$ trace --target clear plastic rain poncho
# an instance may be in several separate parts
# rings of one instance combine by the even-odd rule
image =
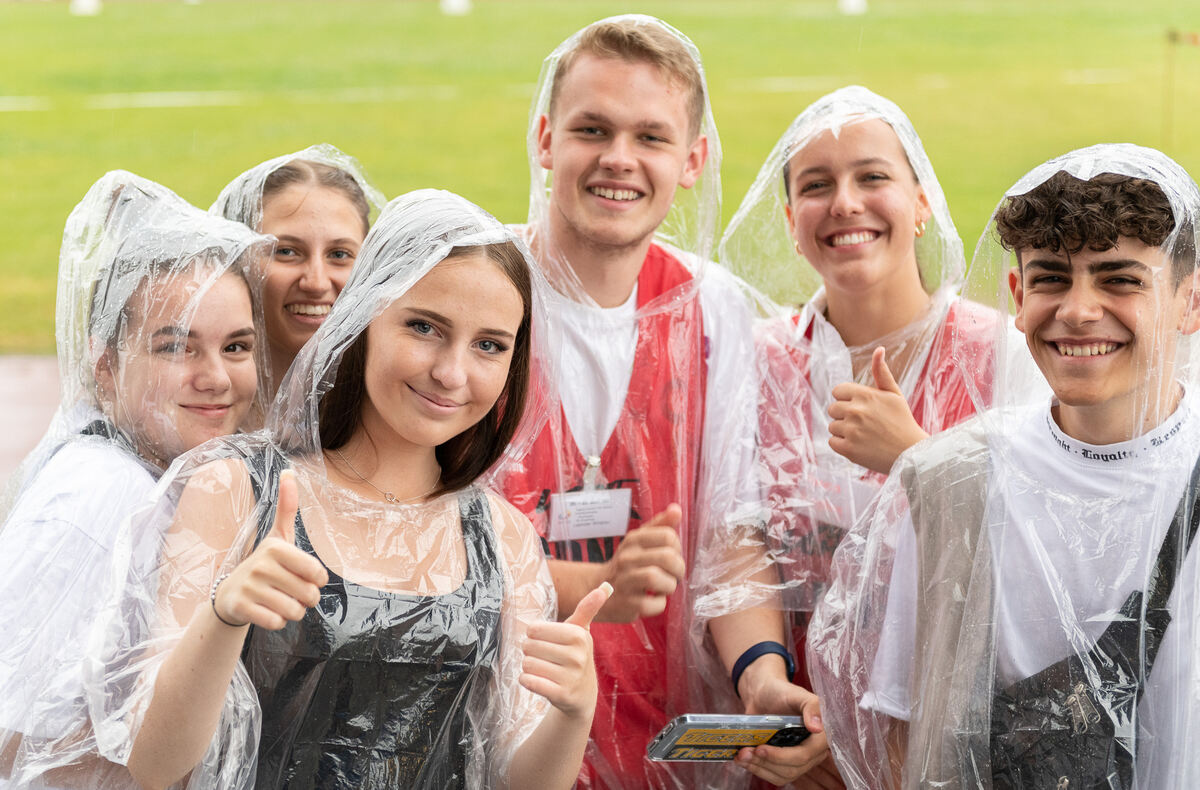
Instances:
[[[322,435],[341,410],[321,420],[321,400],[354,391],[357,380],[385,362],[386,349],[352,362],[356,342],[376,321],[384,332],[401,330],[390,309],[454,250],[513,242],[518,259],[528,254],[515,237],[485,211],[450,193],[422,189],[391,201],[369,235],[347,287],[284,381],[262,432],[228,439],[185,457],[160,484],[158,504],[130,532],[122,595],[109,603],[109,616],[94,641],[104,646],[90,666],[89,709],[104,757],[125,765],[142,730],[164,662],[189,639],[185,627],[207,613],[214,581],[237,566],[271,530],[281,470],[294,469],[300,505],[294,524],[294,544],[321,561],[330,574],[317,606],[278,632],[250,626],[213,733],[185,785],[192,788],[406,787],[438,788],[492,786],[549,706],[519,685],[523,624],[554,615],[554,600],[540,547],[526,520],[497,496],[471,484],[424,500],[385,501],[380,490],[361,495],[330,478],[339,457]],[[438,448],[443,474],[462,465],[449,441]],[[508,402],[504,394],[485,420],[491,426]],[[535,315],[544,288],[534,280]],[[368,476],[371,471],[342,464],[337,468]],[[378,458],[390,451],[380,436]]]
[[[209,439],[261,421],[252,271],[272,249],[271,240],[193,207],[166,188],[127,172],[115,171],[97,181],[67,219],[60,258],[56,329],[61,387],[60,406],[44,438],[16,472],[0,537],[0,582],[9,603],[2,618],[6,635],[0,658],[0,786],[59,786],[55,777],[41,774],[50,767],[68,765],[94,745],[87,730],[81,660],[86,653],[87,628],[102,610],[110,559],[124,520],[149,496],[164,469],[177,455]]]
[[[913,448],[898,461],[871,514],[856,525],[835,556],[832,586],[815,613],[809,633],[809,661],[834,755],[849,786],[860,788],[1155,788],[1196,786],[1200,776],[1195,740],[1200,724],[1197,619],[1196,481],[1200,436],[1196,402],[1195,234],[1200,192],[1183,169],[1159,152],[1130,145],[1103,145],[1072,152],[1036,168],[1007,192],[978,246],[968,280],[968,293],[1007,312],[1010,280],[1022,286],[1017,325],[1055,394],[1034,404],[996,409]],[[995,400],[1008,400],[1010,386],[1024,386],[1001,370],[994,381]],[[997,331],[992,355],[1005,355],[1013,337]]]
[[[752,376],[750,315],[735,279],[709,260],[720,216],[720,147],[698,50],[683,34],[658,19],[633,14],[599,21],[565,41],[545,59],[530,116],[528,147],[532,181],[527,239],[555,291],[550,310],[561,348],[555,350],[562,407],[551,409],[532,452],[505,470],[501,488],[507,498],[532,519],[553,558],[603,563],[614,555],[624,535],[676,502],[684,510],[680,531],[685,557],[690,559],[701,523],[727,504],[712,504],[710,494],[719,487],[700,482],[709,472],[743,480],[753,475],[747,464],[723,453],[724,446],[746,447],[742,437],[753,436],[753,391],[744,387]],[[697,128],[708,154],[691,188],[670,188],[675,198],[655,234],[626,304],[601,309],[586,290],[575,266],[596,269],[604,261],[567,260],[554,226],[589,183],[636,184],[651,199],[662,196],[646,186],[653,177],[642,162],[611,170],[596,159],[580,167],[580,181],[559,161],[551,171],[544,167],[538,139],[541,120],[550,110],[555,76],[563,59],[575,51],[585,30],[614,25],[660,41],[650,46],[673,49],[693,72],[702,92]],[[645,747],[671,716],[703,709],[687,686],[700,676],[686,670],[685,640],[690,610],[682,583],[663,614],[627,624],[593,623],[600,694],[582,781],[585,787],[672,786],[689,783],[672,769],[645,761]],[[604,132],[624,141],[626,95],[614,102],[586,107]],[[634,107],[639,121],[664,112],[664,105]],[[573,520],[567,511],[596,515],[589,525]],[[680,80],[669,78],[674,90],[686,91]],[[564,74],[568,80],[581,61],[576,60]],[[737,489],[736,483],[720,485],[722,491]],[[625,62],[647,63],[634,56]]]
[[[918,425],[934,434],[969,417],[976,409],[970,393],[986,390],[992,364],[985,351],[1005,321],[999,312],[959,299],[964,267],[962,246],[932,165],[908,117],[892,102],[856,85],[819,98],[793,121],[772,150],[720,242],[720,262],[785,305],[779,308],[766,299],[755,331],[758,387],[758,478],[768,511],[766,531],[714,531],[699,559],[697,612],[703,620],[760,604],[793,612],[793,637],[801,668],[796,681],[808,687],[803,667],[803,638],[809,615],[827,585],[829,565],[834,549],[880,488],[885,476],[852,462],[830,448],[830,407],[835,386],[848,382],[872,385],[871,353],[878,346],[886,347],[888,364]],[[913,246],[898,253],[915,256],[921,285],[928,294],[927,306],[912,323],[858,347],[848,346],[827,316],[826,288],[816,267],[802,255],[790,228],[784,175],[794,179],[806,147],[831,137],[841,145],[849,127],[883,121],[894,133],[928,203],[929,218],[920,233],[915,226],[889,227],[879,198],[866,198],[856,216],[833,216],[833,204],[821,214],[820,230],[804,227],[803,233],[816,233],[837,223],[888,229],[876,246],[912,239]],[[872,172],[863,164],[852,175],[864,195],[879,185],[865,182]],[[977,369],[959,367],[958,361],[966,354],[981,363]],[[901,258],[894,266],[912,265]]]
[[[210,208],[210,212],[244,224],[257,230],[261,225],[263,209],[263,189],[268,177],[281,167],[295,161],[305,161],[319,163],[342,171],[350,175],[362,190],[373,213],[377,215],[387,201],[382,193],[370,184],[363,168],[355,158],[328,144],[317,144],[291,154],[268,160],[244,172],[227,185]]]

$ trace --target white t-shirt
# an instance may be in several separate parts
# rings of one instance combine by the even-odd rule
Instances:
[[[77,714],[84,700],[81,660],[86,654],[88,628],[103,614],[99,610],[108,590],[111,552],[121,525],[153,492],[157,479],[142,461],[99,437],[76,437],[62,446],[27,484],[0,533],[0,599],[6,602],[0,613],[0,729],[38,738],[60,736],[63,725],[81,720]]]
[[[631,378],[638,334],[636,312],[638,290],[636,284],[626,303],[614,308],[602,308],[583,304],[556,295],[557,314],[562,332],[561,365],[558,382],[564,414],[578,448],[583,456],[599,456],[619,420]]]
[[[1188,393],[1171,416],[1151,432],[1127,442],[1103,446],[1087,445],[1065,435],[1053,420],[1048,404],[1023,410],[1008,434],[991,442],[992,461],[988,484],[989,500],[999,494],[1008,517],[1003,527],[988,531],[994,576],[996,674],[999,683],[1006,685],[1032,675],[1073,653],[1084,653],[1104,631],[1131,592],[1145,589],[1147,569],[1154,561],[1200,451],[1200,428],[1195,395]],[[1138,708],[1138,758],[1135,783],[1141,788],[1183,787],[1179,777],[1200,774],[1200,760],[1188,739],[1199,731],[1184,721],[1195,717],[1198,676],[1191,668],[1200,658],[1196,631],[1200,546],[1191,547],[1168,605],[1172,617]],[[901,525],[884,626],[868,693],[860,705],[906,721],[911,711],[910,684],[913,668],[917,577],[914,532],[910,523]]]
[[[741,504],[758,501],[752,469],[756,426],[753,345],[749,307],[734,275],[714,264],[706,265],[698,289],[708,356],[705,426],[706,468],[720,470]],[[552,302],[562,333],[558,387],[566,422],[582,456],[599,456],[616,426],[624,405],[633,369],[637,342],[637,285],[626,302],[616,308],[597,308],[559,297]],[[711,483],[709,490],[727,490],[721,483]],[[740,394],[728,396],[735,388]]]

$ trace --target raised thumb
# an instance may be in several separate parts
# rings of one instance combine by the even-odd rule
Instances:
[[[611,595],[614,589],[609,582],[605,581],[582,598],[573,613],[565,622],[588,629],[593,619]]]
[[[286,469],[281,472],[278,487],[275,516],[273,525],[269,535],[280,539],[289,544],[294,544],[294,524],[298,507],[298,487],[296,482],[294,469]]]
[[[886,350],[881,346],[874,349],[872,360],[872,373],[876,388],[902,395],[901,390],[886,362]]]
[[[653,516],[651,520],[644,526],[662,526],[674,528],[678,528],[682,519],[682,508],[676,503],[672,503],[659,513]]]

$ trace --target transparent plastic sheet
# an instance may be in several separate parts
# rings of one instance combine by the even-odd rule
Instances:
[[[631,14],[607,18],[597,23],[629,23],[665,31],[678,40],[691,56],[704,87],[703,110],[698,134],[707,140],[707,156],[701,173],[691,188],[677,190],[669,212],[655,231],[655,240],[690,259],[683,261],[698,279],[705,262],[710,258],[720,222],[720,167],[722,153],[699,51],[687,36],[663,21],[649,16]],[[531,174],[529,221],[527,230],[529,245],[537,254],[539,263],[556,291],[581,304],[595,305],[572,267],[547,231],[550,222],[553,173],[541,165],[538,134],[541,118],[549,112],[556,70],[563,57],[575,51],[581,30],[555,48],[543,62],[530,111],[527,151]],[[676,299],[685,298],[693,285],[671,296]]]
[[[1019,226],[1045,216],[1050,242],[1023,247],[1019,325],[1030,334],[1029,349],[1056,394],[1021,406],[1026,379],[999,365],[988,400],[1000,406],[903,454],[872,510],[854,526],[834,558],[832,585],[814,614],[808,635],[810,668],[835,756],[849,786],[861,788],[1001,788],[1025,786],[1132,788],[1192,787],[1200,778],[1195,749],[1200,676],[1196,669],[1197,548],[1187,542],[1197,491],[1188,482],[1200,452],[1195,395],[1195,235],[1200,193],[1184,170],[1157,151],[1130,145],[1103,145],[1068,153],[1033,170],[1006,193],[977,248],[964,292],[1005,312],[1014,307],[1008,281],[1018,257],[1001,242],[996,219],[1010,202],[1084,180],[1088,197],[1069,206],[1053,199],[1016,221]],[[1075,237],[1081,219],[1105,204],[1130,206],[1097,186],[1111,174],[1149,181],[1158,187],[1157,198],[1126,184],[1139,211],[1106,223],[1119,229],[1118,248]],[[1012,357],[1013,334],[997,330],[992,341],[996,359]],[[1169,216],[1170,224],[1145,219],[1156,210]],[[1131,238],[1144,228],[1154,244]]]
[[[120,782],[120,770],[95,759],[96,744],[85,709],[82,661],[86,656],[90,625],[102,615],[112,557],[118,554],[122,524],[149,496],[164,469],[179,454],[207,440],[262,422],[256,339],[259,325],[256,276],[260,258],[271,255],[272,240],[191,206],[164,187],[127,172],[114,171],[98,179],[67,219],[60,259],[56,329],[62,391],[59,408],[44,438],[15,472],[0,541],[3,587],[11,604],[2,619],[8,636],[0,650],[0,783],[7,787],[71,787],[86,764]]]
[[[545,702],[519,686],[521,633],[528,622],[554,617],[553,597],[536,538],[512,507],[482,489],[468,488],[421,504],[395,505],[367,500],[329,482],[320,459],[284,452],[266,437],[252,436],[193,454],[170,481],[158,508],[136,534],[122,611],[139,615],[107,635],[103,683],[91,703],[103,712],[101,732],[114,739],[115,759],[128,758],[129,737],[136,735],[158,663],[197,606],[206,606],[212,581],[252,549],[273,516],[272,499],[255,495],[276,486],[281,468],[296,469],[300,493],[295,545],[314,551],[330,570],[330,584],[322,588],[319,616],[274,632],[251,628],[208,751],[190,775],[187,787],[486,787],[501,785],[514,751],[546,712]],[[213,524],[240,525],[215,540]],[[228,553],[213,547],[233,539]],[[127,696],[111,694],[112,687],[131,690]]]
[[[676,502],[683,510],[680,533],[685,559],[690,562],[702,524],[717,511],[740,506],[753,484],[751,460],[721,454],[726,447],[752,452],[753,406],[750,317],[739,282],[709,260],[720,217],[720,144],[705,87],[698,131],[707,144],[707,157],[693,186],[678,189],[641,267],[634,295],[622,308],[602,310],[588,292],[554,233],[558,204],[572,198],[555,192],[555,173],[543,167],[538,143],[542,120],[549,112],[555,74],[561,60],[576,49],[582,30],[562,43],[544,61],[530,114],[528,144],[531,178],[529,222],[522,230],[554,290],[549,317],[559,337],[554,353],[562,401],[554,401],[530,451],[501,466],[500,491],[534,522],[553,558],[602,562],[615,555],[621,536],[566,540],[553,533],[553,497],[587,488],[630,491],[630,530]],[[663,614],[626,624],[593,623],[600,696],[581,780],[581,787],[689,787],[697,784],[693,767],[649,763],[645,747],[672,715],[715,709],[701,681],[713,673],[689,671],[686,644],[690,618],[689,593],[681,583]],[[704,74],[698,50],[686,36],[658,19],[632,14],[599,21],[666,33],[687,54],[703,86]],[[590,473],[587,457],[600,459]],[[628,355],[610,353],[612,348],[626,348]],[[606,424],[604,403],[613,408]]]
[[[526,520],[496,495],[472,485],[425,501],[392,503],[357,493],[334,481],[321,449],[318,403],[332,389],[348,346],[456,249],[511,242],[527,261],[526,249],[489,214],[451,194],[426,189],[395,199],[382,214],[336,307],[286,377],[263,430],[210,443],[182,458],[159,482],[157,502],[121,532],[112,573],[115,592],[98,608],[84,669],[86,708],[98,752],[109,762],[126,765],[140,736],[193,725],[208,700],[190,700],[186,718],[154,722],[157,686],[209,606],[215,579],[235,568],[272,528],[281,472],[294,469],[300,503],[290,534],[275,532],[321,561],[330,573],[317,606],[279,632],[250,627],[235,668],[191,769],[180,785],[193,788],[336,787],[478,787],[502,785],[515,750],[541,720],[549,705],[519,685],[524,627],[531,621],[554,618],[554,600],[540,547]],[[84,768],[75,775],[78,786],[108,786],[102,773]],[[535,276],[533,311],[541,311],[545,287]]]
[[[772,150],[720,241],[720,262],[782,303],[778,305],[763,295],[756,298],[760,315],[755,331],[758,479],[768,516],[764,530],[715,530],[697,560],[695,643],[703,645],[703,628],[710,619],[756,606],[780,607],[789,613],[792,643],[801,665],[796,682],[809,686],[803,667],[804,633],[811,612],[827,586],[832,555],[848,529],[866,512],[886,477],[838,454],[829,446],[833,388],[848,382],[873,386],[871,354],[879,345],[888,349],[887,362],[915,422],[931,435],[967,419],[987,399],[994,366],[992,339],[1009,324],[1006,314],[960,297],[964,267],[962,245],[931,163],[911,122],[894,103],[856,85],[819,98],[793,121]],[[928,302],[910,323],[860,345],[848,345],[827,315],[827,291],[817,266],[805,258],[792,232],[830,233],[834,226],[870,226],[888,231],[885,237],[913,238],[912,246],[893,253],[914,258]],[[887,226],[881,198],[871,196],[857,214],[833,205],[823,211],[815,229],[792,230],[784,175],[794,179],[808,148],[831,139],[844,147],[846,131],[882,121],[895,136],[905,157],[897,174],[886,170],[890,179],[907,178],[906,163],[928,202],[929,217],[918,235],[915,228]],[[860,166],[853,174],[857,183],[873,173]],[[879,187],[873,180],[860,187],[865,195]],[[834,170],[819,177],[831,183],[840,171]],[[815,159],[812,167],[827,167],[824,159]],[[895,267],[911,265],[907,260],[894,260]]]
[[[297,160],[320,163],[348,173],[361,188],[372,210],[373,215],[377,216],[387,202],[383,194],[369,182],[365,171],[355,158],[328,144],[317,144],[296,152],[268,160],[244,172],[226,186],[210,208],[210,212],[241,223],[255,229],[260,227],[262,219],[262,195],[265,182],[270,175],[284,165]]]
[[[270,387],[267,392],[272,394],[299,350],[315,330],[311,313],[298,316],[290,310],[297,304],[328,308],[343,286],[370,221],[381,211],[387,199],[369,181],[359,161],[328,144],[318,144],[294,153],[270,159],[242,173],[223,189],[208,211],[242,223],[253,230],[286,238],[274,258],[265,262],[263,273],[263,308],[270,354]],[[278,200],[274,210],[267,208]]]
[[[807,304],[822,287],[821,277],[808,261],[800,259],[789,231],[785,210],[787,203],[783,181],[784,165],[800,150],[827,131],[837,137],[845,126],[879,118],[888,124],[899,139],[913,171],[930,204],[931,216],[925,234],[916,240],[916,255],[924,286],[930,294],[945,284],[958,291],[965,267],[963,247],[933,167],[911,122],[896,104],[860,86],[848,86],[820,98],[797,116],[771,151],[742,202],[721,237],[718,256],[724,265],[748,282],[761,288],[779,305]]]

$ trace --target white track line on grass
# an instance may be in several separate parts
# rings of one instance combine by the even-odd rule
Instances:
[[[829,91],[845,84],[845,79],[837,76],[785,76],[781,77],[766,77],[733,81],[732,87],[739,92],[766,93],[800,93],[818,91]]]
[[[1124,69],[1102,68],[1090,68],[1086,69],[1063,71],[1062,80],[1065,84],[1085,86],[1090,85],[1106,85],[1123,84],[1133,81],[1130,72]]]
[[[930,73],[926,74],[918,75],[915,80],[918,87],[925,90],[941,90],[948,89],[952,83],[947,75],[938,73]]]
[[[826,92],[847,84],[853,80],[845,76],[829,75],[812,75],[808,76],[786,76],[766,77],[733,81],[731,87],[740,93],[799,93]],[[941,73],[915,74],[916,84],[924,90],[943,90],[951,87],[951,77]]]
[[[237,91],[190,91],[107,93],[79,96],[85,109],[98,110],[172,108],[232,107],[250,105],[271,100],[281,100],[308,103],[356,104],[385,103],[412,101],[444,101],[456,99],[461,93],[457,85],[423,85],[419,86],[394,86],[358,87],[327,90],[304,90],[269,92]],[[32,96],[0,96],[0,112],[45,111],[54,109],[56,103],[48,97]]]
[[[402,85],[395,86],[356,87],[325,90],[259,91],[162,91],[90,94],[79,97],[64,97],[69,102],[81,101],[84,109],[101,110],[168,108],[179,109],[225,106],[234,107],[281,100],[305,103],[349,104],[396,103],[412,101],[452,101],[462,96],[461,87],[454,85]],[[847,78],[835,75],[800,75],[751,78],[730,81],[730,88],[739,92],[773,94],[826,92],[847,84]],[[1129,70],[1106,68],[1086,68],[1060,72],[1060,83],[1071,86],[1126,85],[1133,80]],[[0,96],[0,113],[50,111],[60,102],[45,96]],[[953,78],[945,74],[930,73],[914,76],[918,85],[926,90],[943,90],[951,87]],[[514,83],[506,87],[506,94],[529,97],[534,89],[531,83]]]
[[[0,112],[16,112],[43,111],[51,109],[52,103],[48,98],[32,96],[0,96]]]
[[[186,91],[182,92],[158,92],[112,93],[88,96],[83,103],[86,108],[103,110],[110,109],[175,108],[226,106],[238,106],[249,102],[249,94],[239,91]]]

